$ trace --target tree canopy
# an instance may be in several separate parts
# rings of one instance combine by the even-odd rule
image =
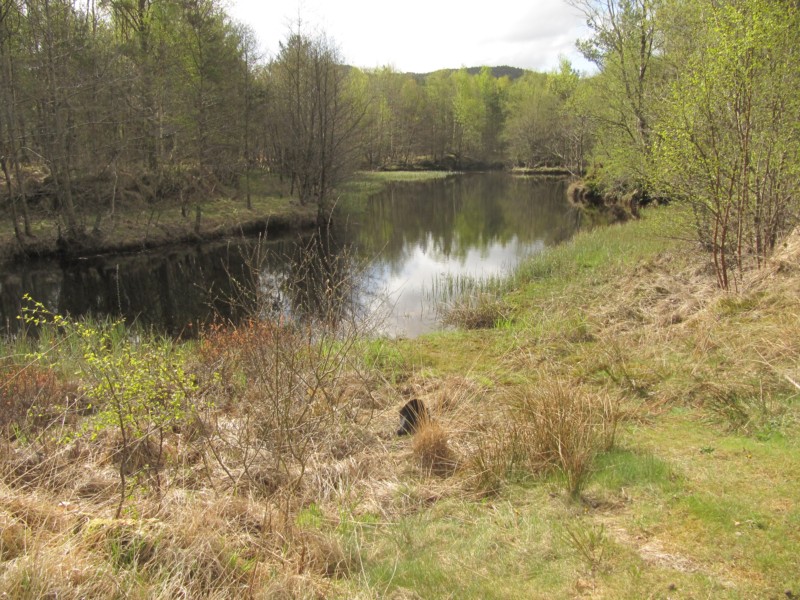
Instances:
[[[321,219],[330,208],[332,191],[357,168],[555,167],[588,177],[602,189],[687,200],[695,208],[697,235],[715,253],[721,285],[728,287],[730,264],[740,270],[749,255],[762,259],[797,220],[798,150],[797,50],[800,27],[797,2],[765,0],[565,0],[585,13],[590,34],[577,45],[597,71],[582,75],[565,58],[553,72],[540,73],[505,67],[445,70],[427,74],[400,73],[388,67],[364,70],[348,66],[332,39],[292,28],[272,58],[260,57],[252,31],[232,21],[219,0],[0,0],[0,192],[21,245],[33,234],[31,207],[52,206],[59,216],[64,243],[76,242],[127,206],[179,203],[184,211],[193,199],[225,191],[249,201],[249,173],[260,170],[282,176],[301,202],[318,206]]]

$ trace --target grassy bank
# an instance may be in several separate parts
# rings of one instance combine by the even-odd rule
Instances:
[[[86,208],[79,217],[87,237],[69,251],[76,255],[128,252],[178,243],[187,243],[266,231],[274,232],[312,227],[317,224],[316,207],[302,205],[291,195],[289,183],[269,174],[252,174],[250,181],[250,205],[248,209],[245,193],[245,182],[241,182],[239,190],[216,191],[181,203],[173,199],[152,204],[141,200],[118,203],[113,213],[106,205]],[[15,239],[11,220],[7,215],[0,221],[0,261],[27,256],[47,256],[60,254],[59,231],[63,227],[56,213],[40,203],[31,207],[32,237],[25,237],[23,246]],[[362,172],[335,193],[342,197],[360,201],[383,188],[390,181],[415,181],[445,176],[449,173],[431,172],[408,173],[404,172],[380,173]]]
[[[505,450],[497,429],[525,426],[518,397],[533,397],[559,380],[572,396],[588,401],[603,394],[615,403],[619,419],[613,446],[598,448],[576,502],[565,492],[572,464],[535,478],[508,459],[479,462],[506,482],[501,492],[477,502],[448,491],[436,506],[404,518],[371,537],[375,554],[367,569],[372,585],[408,587],[423,597],[520,597],[689,598],[693,597],[774,598],[800,587],[795,557],[800,547],[797,474],[799,470],[797,386],[800,314],[797,239],[790,243],[763,272],[747,274],[738,294],[724,294],[715,289],[707,257],[679,239],[675,210],[662,210],[636,222],[583,234],[522,266],[499,306],[495,329],[444,333],[415,342],[400,342],[394,349],[406,358],[412,386],[424,391],[440,381],[470,382],[481,390],[464,410],[469,417],[454,416],[449,431],[451,444],[465,444],[463,460]],[[426,396],[444,404],[451,392],[444,388]],[[496,422],[492,407],[511,406]]]
[[[234,330],[215,328],[188,346],[162,340],[130,341],[115,327],[62,323],[32,349],[19,342],[3,351],[0,400],[6,408],[0,452],[0,587],[14,597],[168,597],[517,598],[778,598],[800,593],[800,506],[799,412],[800,240],[792,238],[764,270],[745,275],[735,295],[717,291],[707,257],[679,237],[675,208],[652,210],[641,220],[590,232],[534,258],[491,295],[495,319],[462,320],[490,326],[444,332],[415,340],[364,340],[355,330],[343,335],[254,322]],[[396,438],[397,408],[413,396],[426,402],[434,419],[412,438]]]
[[[68,251],[77,255],[99,253],[129,252],[176,243],[193,242],[267,230],[283,230],[313,226],[316,221],[316,212],[310,207],[301,206],[296,198],[290,197],[288,184],[270,175],[253,175],[250,183],[251,205],[248,209],[244,192],[231,189],[198,193],[182,202],[174,198],[151,203],[139,198],[118,201],[113,211],[106,204],[92,205],[91,201],[84,205],[79,217],[85,237]],[[10,217],[4,216],[0,223],[0,260],[27,256],[46,256],[59,254],[63,250],[59,241],[59,232],[64,226],[58,215],[43,199],[30,207],[33,237],[24,237],[22,245],[15,239]]]

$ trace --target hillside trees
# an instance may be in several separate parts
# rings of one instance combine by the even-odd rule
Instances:
[[[517,81],[511,89],[509,95],[509,116],[505,126],[505,137],[507,141],[509,155],[515,164],[528,167],[551,165],[556,158],[553,148],[555,143],[558,112],[557,98],[549,88],[546,73],[529,73]]]
[[[368,106],[363,133],[364,141],[362,148],[364,161],[368,167],[372,168],[390,164],[408,164],[416,154],[420,153],[425,131],[427,107],[424,89],[412,75],[397,72],[388,66],[368,73],[361,73],[367,82],[367,96],[366,101]]]
[[[181,21],[185,27],[177,38],[182,47],[179,53],[182,58],[182,86],[184,109],[193,125],[188,137],[194,147],[192,153],[196,157],[201,172],[212,172],[221,183],[234,184],[243,154],[245,134],[244,118],[247,114],[248,81],[239,74],[248,68],[245,52],[252,52],[252,45],[248,48],[242,38],[243,32],[232,27],[219,7],[210,0],[185,0],[183,5],[184,17]]]

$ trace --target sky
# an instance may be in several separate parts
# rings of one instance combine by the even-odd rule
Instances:
[[[407,0],[388,2],[377,0],[229,0],[229,12],[235,20],[249,25],[253,29],[266,56],[275,56],[279,43],[299,20],[307,32],[323,32],[337,44],[346,63],[363,68],[391,66],[399,71],[423,73],[445,68],[506,65],[547,72],[558,66],[559,56],[567,56],[578,70],[588,71],[590,67],[575,49],[575,40],[586,35],[585,19],[564,0]]]

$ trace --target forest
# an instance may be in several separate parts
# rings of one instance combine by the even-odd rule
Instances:
[[[31,209],[41,205],[60,211],[64,239],[78,239],[91,222],[136,203],[189,202],[191,198],[233,189],[246,196],[241,175],[258,169],[286,177],[301,200],[323,204],[329,190],[356,168],[399,166],[450,168],[472,165],[565,165],[580,171],[586,134],[582,119],[560,118],[574,113],[568,104],[581,83],[578,76],[565,61],[559,73],[543,74],[509,70],[519,78],[495,77],[491,69],[443,71],[426,75],[403,74],[388,68],[367,71],[347,66],[332,39],[290,30],[276,57],[261,56],[251,29],[230,19],[219,0],[121,0],[80,2],[59,0],[2,0],[0,13],[0,140],[4,201],[19,240],[31,235]]]
[[[58,211],[62,242],[70,244],[125,208],[179,203],[184,214],[196,199],[225,193],[250,205],[250,173],[271,173],[287,183],[290,195],[326,214],[335,188],[357,169],[415,168],[460,170],[510,167],[551,168],[586,177],[583,194],[686,200],[695,207],[697,236],[713,253],[721,287],[728,287],[730,268],[742,268],[747,255],[763,260],[794,221],[799,177],[798,18],[797,2],[786,0],[741,0],[709,3],[697,0],[567,0],[585,15],[591,34],[577,45],[596,70],[580,74],[565,57],[551,73],[487,67],[416,74],[398,72],[389,67],[369,70],[348,66],[334,39],[291,27],[275,56],[261,56],[252,29],[231,19],[220,0],[1,0],[0,5],[0,155],[4,205],[21,246],[33,233],[32,223],[43,209]]]

